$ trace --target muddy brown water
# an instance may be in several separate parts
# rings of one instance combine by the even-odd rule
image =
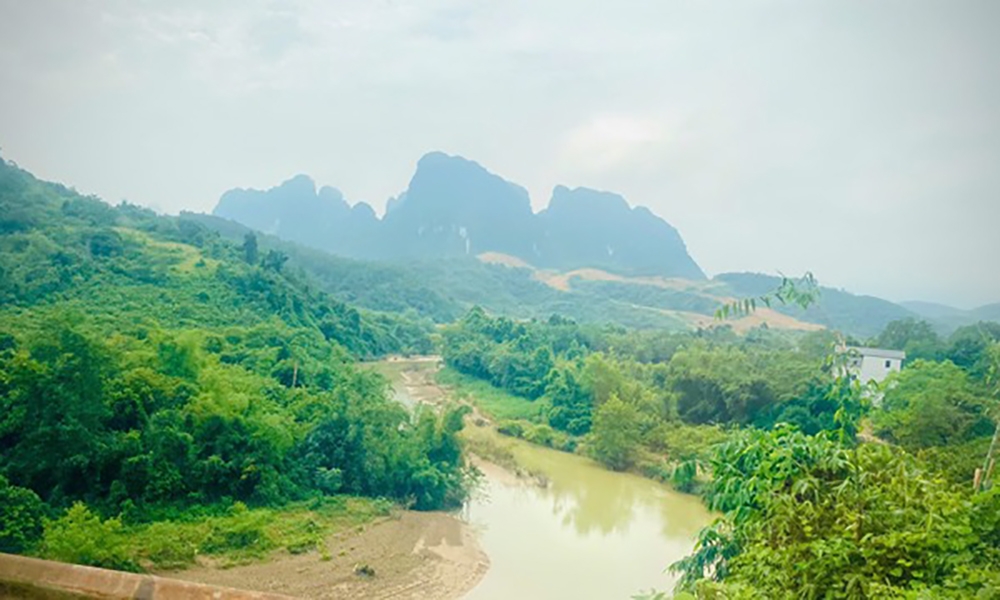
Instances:
[[[481,487],[459,514],[477,533],[480,545],[489,558],[490,567],[483,578],[465,597],[471,600],[566,598],[630,598],[633,594],[653,588],[669,592],[676,579],[665,567],[691,552],[697,532],[713,518],[697,497],[679,493],[666,486],[632,474],[612,472],[586,458],[529,444],[480,430],[508,447],[521,467],[544,476],[540,479],[514,477],[509,471],[488,463],[479,463],[484,475]],[[419,401],[436,402],[445,392],[432,385],[433,369],[426,360],[412,366],[397,363],[382,371],[392,378],[397,399],[411,406]]]
[[[470,600],[490,600],[508,598],[625,598],[651,588],[670,591],[677,577],[665,572],[666,566],[690,553],[698,530],[711,521],[711,515],[696,497],[677,493],[662,485],[635,475],[611,472],[582,457],[513,441],[511,448],[519,464],[534,472],[543,473],[548,482],[543,486],[534,480],[518,479],[495,467],[482,466],[485,476],[483,489],[466,505],[461,516],[479,532],[480,545],[490,559],[490,567],[483,579],[466,597]]]

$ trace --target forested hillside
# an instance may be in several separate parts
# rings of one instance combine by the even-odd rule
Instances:
[[[553,314],[561,314],[589,323],[615,323],[627,327],[681,329],[689,327],[685,321],[662,311],[620,300],[600,292],[564,293],[534,278],[531,271],[486,263],[473,257],[456,257],[433,260],[365,261],[336,256],[270,235],[255,233],[261,248],[278,250],[288,257],[288,267],[299,270],[320,288],[342,301],[381,311],[410,311],[439,323],[448,323],[458,318],[472,306],[481,306],[495,313],[518,318],[546,318]],[[198,223],[234,242],[241,242],[252,230],[232,221],[206,215],[182,212],[180,219]]]
[[[213,553],[270,543],[255,507],[277,507],[309,498],[323,506],[324,498],[345,494],[388,498],[423,509],[458,505],[465,496],[466,476],[455,435],[462,425],[459,413],[410,415],[389,397],[384,378],[355,366],[358,358],[431,350],[429,321],[358,310],[321,292],[288,271],[283,252],[258,249],[252,237],[239,247],[191,221],[162,217],[128,204],[113,207],[57,184],[39,181],[10,163],[1,162],[0,175],[0,549],[121,568],[190,562],[198,552]],[[233,516],[181,540],[171,521],[180,515],[228,514]],[[305,539],[313,544],[321,528],[315,524]]]

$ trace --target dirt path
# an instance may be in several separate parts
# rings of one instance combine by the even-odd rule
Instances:
[[[317,552],[300,555],[278,555],[267,562],[236,567],[225,570],[204,566],[167,574],[179,579],[238,588],[280,593],[295,597],[321,599],[395,599],[426,598],[447,599],[460,598],[476,585],[489,568],[488,558],[479,546],[474,531],[455,516],[444,513],[424,513],[405,511],[396,518],[390,518],[368,526],[362,531],[340,532],[327,540],[328,560]],[[374,570],[374,576],[357,574],[355,569],[365,565]]]

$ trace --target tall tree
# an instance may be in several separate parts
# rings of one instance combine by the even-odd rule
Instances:
[[[242,247],[244,259],[247,263],[252,265],[257,263],[259,254],[257,236],[252,232],[247,232],[244,237],[244,241]]]

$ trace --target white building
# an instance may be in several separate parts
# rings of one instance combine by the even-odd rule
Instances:
[[[891,373],[900,371],[906,352],[885,349],[862,347],[850,347],[845,350],[849,353],[847,365],[847,370],[863,384],[873,381],[880,383]]]

